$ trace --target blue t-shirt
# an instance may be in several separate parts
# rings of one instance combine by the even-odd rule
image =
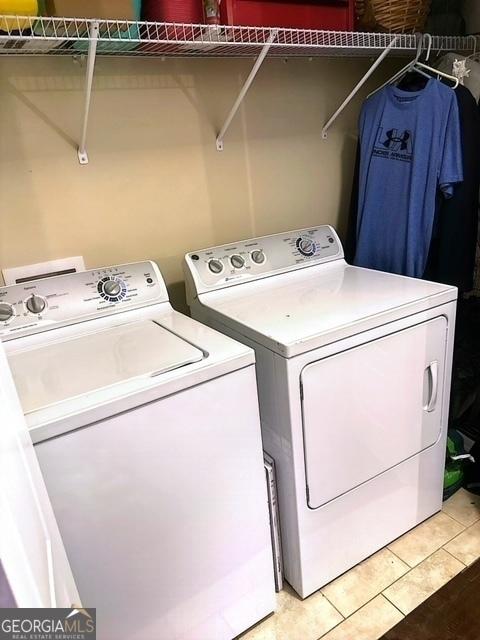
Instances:
[[[372,96],[364,103],[360,117],[360,173],[357,230],[357,249],[354,263],[357,265],[421,278],[425,270],[431,240],[438,190],[446,197],[452,196],[455,183],[463,181],[461,138],[457,103],[454,91],[437,80],[430,79],[423,90],[415,92],[404,91],[390,85]]]

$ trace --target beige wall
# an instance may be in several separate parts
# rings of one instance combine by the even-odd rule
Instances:
[[[0,266],[15,266],[71,255],[84,255],[87,267],[151,258],[159,262],[177,307],[182,307],[182,256],[186,251],[241,238],[321,223],[331,223],[344,230],[350,190],[359,102],[354,103],[335,124],[327,141],[321,139],[322,124],[370,62],[356,59],[268,60],[226,136],[224,153],[215,150],[215,135],[253,61],[249,60],[184,60],[98,59],[88,141],[89,166],[79,166],[75,150],[82,116],[83,65],[68,58],[5,58],[0,61]]]

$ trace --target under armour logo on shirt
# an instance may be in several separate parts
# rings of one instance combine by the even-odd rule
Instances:
[[[397,150],[406,151],[408,147],[408,142],[411,136],[410,132],[406,130],[400,136],[398,130],[399,129],[392,129],[386,132],[386,138],[382,145],[391,150]]]
[[[372,153],[371,155],[389,160],[394,160],[406,162],[411,162],[413,155],[413,136],[411,130],[406,129],[392,128],[386,130],[381,125],[377,132],[377,136]]]

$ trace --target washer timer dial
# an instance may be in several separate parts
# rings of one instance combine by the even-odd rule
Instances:
[[[296,246],[298,250],[303,256],[310,257],[314,255],[316,251],[316,247],[315,243],[311,238],[307,237],[299,237],[296,241]]]
[[[99,281],[97,285],[97,289],[102,298],[109,302],[118,302],[125,298],[127,292],[127,288],[124,282],[120,279],[114,276],[106,276]]]

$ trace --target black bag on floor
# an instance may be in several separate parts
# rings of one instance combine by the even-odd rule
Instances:
[[[470,453],[475,460],[475,462],[466,466],[465,471],[465,488],[469,491],[478,495],[480,495],[480,442],[475,443],[470,451]]]

